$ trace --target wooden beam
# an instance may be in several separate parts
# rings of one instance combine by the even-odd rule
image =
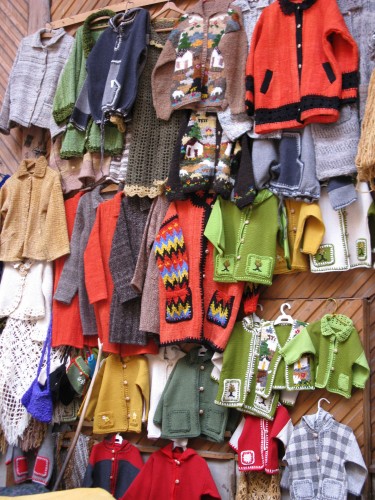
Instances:
[[[51,19],[50,14],[50,0],[29,0],[29,5],[28,28],[28,34],[31,34],[44,27]]]
[[[51,22],[47,22],[46,27],[52,29],[71,26],[77,24],[83,23],[88,16],[103,9],[103,7],[96,9],[75,15],[59,20]],[[112,5],[108,5],[106,8],[111,10],[115,12],[120,12],[126,10],[128,4],[129,8],[139,7],[143,7],[160,3],[162,3],[166,0],[135,0],[132,2],[123,2],[116,4]]]

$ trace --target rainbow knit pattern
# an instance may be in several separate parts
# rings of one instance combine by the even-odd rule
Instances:
[[[188,265],[185,244],[181,226],[180,226],[177,214],[163,223],[155,239],[153,248],[156,256],[157,264],[164,286],[167,292],[166,309],[166,321],[172,323],[190,320],[193,316],[191,291],[188,285]]]
[[[207,313],[207,320],[216,324],[221,327],[226,328],[230,317],[234,300],[234,296],[228,296],[222,292],[218,291],[215,291],[211,300],[209,306]]]

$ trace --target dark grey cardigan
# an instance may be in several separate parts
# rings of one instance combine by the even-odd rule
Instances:
[[[137,293],[131,284],[140,250],[141,241],[151,203],[149,198],[123,197],[112,244],[109,265],[114,285],[110,314],[110,323],[109,338],[110,342],[143,345],[147,344],[147,334],[139,329],[141,305],[141,295]]]

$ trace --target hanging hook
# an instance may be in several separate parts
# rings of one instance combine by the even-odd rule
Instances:
[[[336,299],[331,297],[326,299],[328,303],[329,302],[331,301],[334,302],[335,306],[335,308],[332,314],[335,315],[337,311],[338,307],[338,304]]]
[[[324,398],[320,398],[318,401],[318,410],[319,410],[323,409],[321,407],[321,402],[324,401],[328,403],[329,405],[330,403],[330,401],[328,399]]]
[[[264,309],[264,308],[262,304],[258,303],[257,304],[256,308],[258,308],[258,306],[262,313]]]
[[[287,314],[285,313],[284,309],[286,306],[289,309],[291,309],[291,305],[288,303],[283,303],[280,308],[280,311],[283,316]]]

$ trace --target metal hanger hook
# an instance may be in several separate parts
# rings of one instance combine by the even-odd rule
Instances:
[[[286,314],[284,310],[285,306],[286,307],[289,309],[291,309],[291,305],[288,303],[283,303],[280,308],[280,311],[282,315],[286,315]]]
[[[258,308],[258,306],[262,313],[264,309],[262,304],[258,303],[257,304],[256,308]]]
[[[329,400],[323,397],[324,398],[320,398],[318,401],[318,410],[322,409],[321,406],[322,401],[324,401],[328,403],[329,404],[331,404]]]
[[[338,309],[338,304],[336,299],[331,297],[326,299],[328,303],[329,302],[331,301],[335,304],[335,308],[332,314],[335,315]]]

